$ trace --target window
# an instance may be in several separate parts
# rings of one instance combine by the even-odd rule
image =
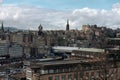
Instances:
[[[54,69],[54,73],[58,73],[58,69]]]
[[[45,71],[44,70],[40,70],[41,75],[42,74],[45,74]]]
[[[70,75],[72,74],[68,75],[68,80],[72,80],[72,75]]]
[[[66,69],[65,67],[64,72],[68,72],[69,71],[67,67]]]
[[[61,69],[58,69],[59,74],[60,73],[64,72],[63,71],[62,67]]]
[[[91,75],[91,80],[95,80],[93,75],[92,77]]]
[[[66,80],[66,76],[64,75],[62,75],[62,80]]]
[[[45,74],[48,74],[48,70],[44,70]]]
[[[96,72],[96,78],[99,78],[99,72]]]
[[[59,80],[59,76],[55,76],[55,80]]]
[[[47,72],[50,73],[54,73],[54,70],[51,69]]]
[[[27,80],[33,80],[31,78],[27,78]]]
[[[37,73],[38,70],[36,69],[35,68],[34,73]]]
[[[74,80],[78,80],[78,74],[74,74]]]
[[[49,75],[48,80],[53,80],[53,78],[54,77],[50,76]]]
[[[71,72],[71,67],[68,68],[69,72]]]
[[[91,80],[96,80],[93,78],[91,78]]]

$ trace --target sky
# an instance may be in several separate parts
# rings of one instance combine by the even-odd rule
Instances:
[[[96,24],[99,26],[106,26],[106,27],[115,29],[116,28],[120,28],[120,0],[0,0],[0,22],[2,22],[3,21],[5,26],[11,26],[22,29],[32,29],[36,30],[40,24],[43,25],[43,29],[46,30],[57,30],[61,29],[64,30],[66,26],[66,22],[68,18],[69,20],[71,30],[72,29],[81,29],[82,25],[87,24]]]

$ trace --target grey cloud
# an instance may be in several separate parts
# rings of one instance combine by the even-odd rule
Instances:
[[[70,19],[70,26],[72,29],[76,29],[76,28],[80,29],[83,24],[96,24],[100,26],[106,26],[112,28],[120,28],[120,4],[116,3],[118,4],[114,4],[112,9],[110,10],[101,10],[86,8],[71,10],[58,10],[48,9],[32,7],[24,6],[10,5],[4,5],[0,7],[0,20],[4,20],[5,26],[12,26],[23,29],[37,29],[40,23],[41,24],[43,25],[44,29],[65,29],[66,24],[66,20],[69,19]]]

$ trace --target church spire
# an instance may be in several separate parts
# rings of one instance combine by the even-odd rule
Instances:
[[[69,20],[67,18],[67,21],[66,30],[69,31]]]
[[[4,33],[4,28],[3,21],[1,25],[1,29]]]
[[[40,24],[38,28],[39,29],[38,34],[38,35],[42,35],[44,33],[42,32],[43,28],[41,24]]]
[[[41,31],[42,31],[43,28],[41,24],[40,24],[38,28],[40,32]]]

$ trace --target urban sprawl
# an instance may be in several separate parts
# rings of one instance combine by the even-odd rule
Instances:
[[[21,30],[15,31],[5,30],[5,28],[3,22],[1,23],[0,36],[0,80],[120,80],[120,29],[113,29],[105,27],[94,25],[83,25],[81,30],[74,29],[70,29],[69,19],[68,21],[67,19],[66,27],[65,25],[66,30],[43,30],[44,27],[41,24],[38,26],[38,30]]]

